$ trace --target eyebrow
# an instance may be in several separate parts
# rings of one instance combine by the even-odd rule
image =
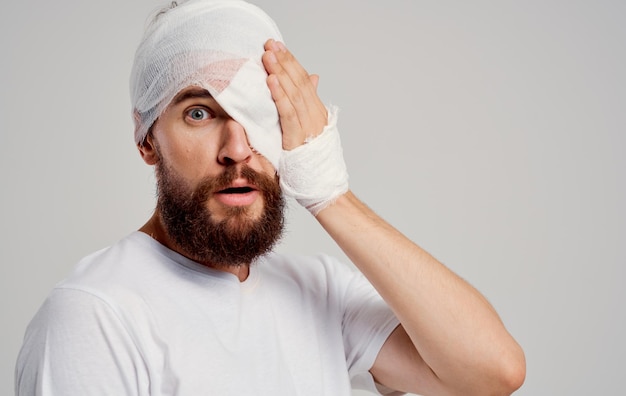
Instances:
[[[213,97],[207,90],[199,87],[193,87],[195,88],[190,88],[183,91],[176,95],[172,101],[172,105],[176,105],[188,99],[195,98],[201,98],[212,99]]]

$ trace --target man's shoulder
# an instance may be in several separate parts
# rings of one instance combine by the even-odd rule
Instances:
[[[138,232],[133,232],[109,246],[94,252],[82,258],[74,267],[67,277],[56,285],[55,289],[71,288],[76,289],[102,288],[111,285],[119,284],[125,280],[131,279],[143,271],[148,262],[154,262],[154,257],[159,254],[149,247],[149,242]]]

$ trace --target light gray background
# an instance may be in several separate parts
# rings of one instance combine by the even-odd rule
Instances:
[[[458,1],[256,0],[280,25],[288,45],[310,71],[321,74],[320,92],[325,101],[341,106],[340,127],[353,190],[381,215],[482,291],[498,310],[509,329],[527,351],[528,378],[518,395],[621,395],[626,351],[625,299],[626,185],[626,106],[625,2],[616,1]],[[133,145],[127,83],[131,59],[147,16],[161,1],[124,1],[34,0],[5,2],[0,11],[0,47],[2,54],[0,81],[1,283],[0,394],[12,395],[14,362],[26,325],[54,284],[83,256],[137,229],[152,213],[154,192],[152,170],[141,161]],[[295,207],[290,210],[289,229],[280,250],[310,252],[324,250],[344,257],[306,212]]]

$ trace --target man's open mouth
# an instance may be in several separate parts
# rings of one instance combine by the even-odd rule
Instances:
[[[250,187],[231,187],[233,188],[229,188],[222,190],[220,190],[219,193],[226,194],[242,194],[254,191],[254,189]]]

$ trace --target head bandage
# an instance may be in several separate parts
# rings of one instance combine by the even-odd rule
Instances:
[[[251,145],[264,156],[278,169],[282,148],[282,137],[277,111],[266,83],[267,74],[261,60],[264,50],[264,43],[271,38],[282,42],[281,34],[273,20],[257,7],[240,0],[189,0],[158,15],[147,28],[136,52],[130,81],[131,99],[135,124],[135,141],[140,144],[145,138],[150,127],[179,92],[189,86],[196,86],[206,89],[227,113],[244,127]]]

